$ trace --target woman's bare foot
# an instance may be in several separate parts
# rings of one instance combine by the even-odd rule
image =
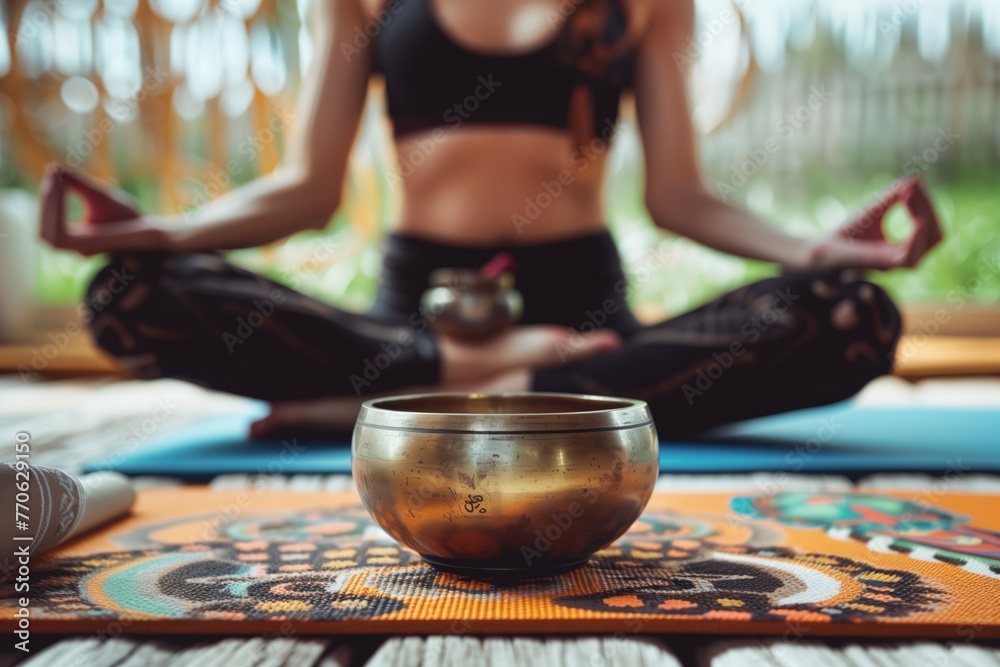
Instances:
[[[531,390],[531,368],[549,367],[563,363],[571,363],[619,349],[622,340],[612,331],[599,331],[584,336],[560,327],[517,327],[485,341],[469,342],[443,337],[438,340],[442,359],[442,383],[432,387],[412,387],[395,393],[448,392],[519,392]],[[353,429],[361,404],[375,395],[360,397],[334,397],[300,401],[277,402],[271,405],[271,413],[251,426],[250,437],[255,439],[273,437],[278,433],[343,434]]]
[[[368,395],[362,397],[334,397],[300,401],[279,402],[272,404],[270,414],[251,425],[250,437],[254,439],[274,438],[281,434],[342,435],[350,432],[353,428],[362,403],[378,396]],[[414,387],[395,392],[403,394],[431,392],[494,393],[527,392],[531,385],[531,369],[518,369],[490,379],[427,387]]]
[[[371,397],[338,397],[316,399],[304,401],[292,401],[276,402],[271,405],[268,416],[253,423],[248,434],[251,439],[283,438],[286,434],[295,435],[346,434],[352,429],[362,402]]]

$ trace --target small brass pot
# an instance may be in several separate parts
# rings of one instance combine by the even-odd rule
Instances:
[[[466,338],[482,338],[496,333],[516,323],[523,314],[523,300],[521,295],[514,287],[514,276],[505,272],[494,278],[485,278],[476,271],[464,269],[438,269],[431,273],[429,280],[431,287],[423,293],[421,301],[422,311],[426,313],[432,327],[437,333]]]
[[[542,576],[572,569],[621,536],[641,515],[653,491],[659,470],[657,434],[648,408],[643,401],[591,396],[528,393],[492,395],[468,394],[430,394],[372,399],[362,405],[351,446],[353,475],[363,502],[375,521],[390,535],[440,569],[483,579]]]

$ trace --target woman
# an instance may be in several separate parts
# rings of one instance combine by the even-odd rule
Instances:
[[[118,193],[58,167],[49,174],[43,209],[43,236],[56,247],[115,254],[88,291],[95,341],[142,377],[177,377],[275,402],[271,416],[254,427],[255,436],[286,427],[342,429],[349,426],[364,395],[407,390],[568,391],[640,397],[648,401],[663,435],[678,436],[725,422],[843,400],[889,368],[901,321],[890,299],[874,284],[844,276],[843,270],[912,267],[941,239],[937,219],[917,180],[904,181],[865,215],[826,239],[795,239],[715,197],[702,185],[683,71],[672,56],[687,49],[694,25],[693,0],[492,0],[335,0],[316,4],[317,54],[298,106],[300,125],[287,162],[278,172],[211,202],[185,224],[143,215]],[[328,222],[335,210],[371,75],[383,75],[401,169],[390,176],[402,192],[403,212],[389,237],[376,307],[367,317],[340,311],[226,263],[213,251],[262,245]],[[602,213],[602,184],[621,94],[633,92],[646,160],[646,203],[656,225],[722,251],[784,265],[785,275],[742,288],[688,314],[651,326],[639,325],[624,302],[624,277]],[[414,320],[429,272],[438,267],[480,267],[501,249],[513,255],[527,310],[521,326],[477,345],[435,335]],[[913,236],[902,245],[889,245],[880,232],[882,215],[895,201],[905,201],[915,221]],[[70,229],[62,218],[64,189],[75,189],[88,203],[87,225]],[[370,46],[355,43],[356,35],[378,25],[380,33]],[[582,337],[573,331],[589,321],[602,327]]]

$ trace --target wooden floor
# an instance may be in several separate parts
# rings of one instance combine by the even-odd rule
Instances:
[[[67,665],[94,667],[324,667],[365,665],[369,667],[463,667],[476,665],[573,667],[709,665],[713,667],[772,666],[846,667],[935,665],[953,667],[1000,666],[1000,646],[909,641],[905,643],[853,642],[823,643],[793,636],[785,639],[652,637],[446,637],[228,638],[102,638],[94,636],[44,639],[33,635],[31,656],[13,650],[13,637],[0,646],[0,666],[53,667]],[[53,465],[75,472],[89,459],[108,455],[134,441],[127,435],[155,413],[168,415],[155,425],[156,431],[175,428],[209,414],[238,407],[245,399],[214,393],[175,381],[133,382],[102,379],[26,383],[18,376],[0,377],[0,433],[28,430],[32,436],[32,462]],[[865,390],[857,399],[864,404],[969,405],[1000,407],[1000,379],[934,380],[915,384],[885,377]],[[926,488],[935,481],[929,477],[878,475],[853,484],[843,477],[788,476],[783,487],[838,490],[878,487]],[[757,476],[665,476],[659,482],[670,489],[724,488],[757,483]],[[273,476],[266,480],[271,487],[309,491],[351,486],[351,477]],[[970,475],[961,480],[949,480],[949,488],[1000,493],[1000,476]],[[247,476],[217,477],[212,486],[236,489],[251,482]],[[144,478],[136,481],[141,487],[177,484],[175,480]]]
[[[1000,666],[1000,649],[986,646],[924,642],[894,643],[850,643],[834,646],[808,640],[798,641],[720,640],[704,645],[673,644],[656,638],[616,638],[432,637],[355,638],[347,640],[322,638],[232,639],[169,642],[128,638],[109,639],[75,638],[58,641],[22,663],[19,667],[64,667],[70,664],[91,667],[337,667],[364,665],[368,667],[513,667],[521,665],[535,667],[677,667],[684,665],[714,667],[990,667]],[[0,658],[2,667],[18,663]]]

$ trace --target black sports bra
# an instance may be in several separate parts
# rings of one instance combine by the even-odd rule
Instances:
[[[402,0],[389,6],[395,6],[374,42],[376,68],[384,75],[388,109],[395,137],[438,128],[457,128],[475,124],[537,125],[559,128],[570,128],[571,102],[585,90],[590,101],[582,107],[593,114],[592,135],[608,134],[617,121],[620,95],[631,83],[633,54],[631,48],[616,56],[597,77],[582,71],[563,58],[560,50],[569,21],[564,21],[564,31],[554,40],[529,52],[513,54],[490,54],[466,49],[448,35],[437,19],[430,0]],[[619,0],[612,0],[609,5],[604,42],[608,44],[623,43],[628,30],[627,19]]]

